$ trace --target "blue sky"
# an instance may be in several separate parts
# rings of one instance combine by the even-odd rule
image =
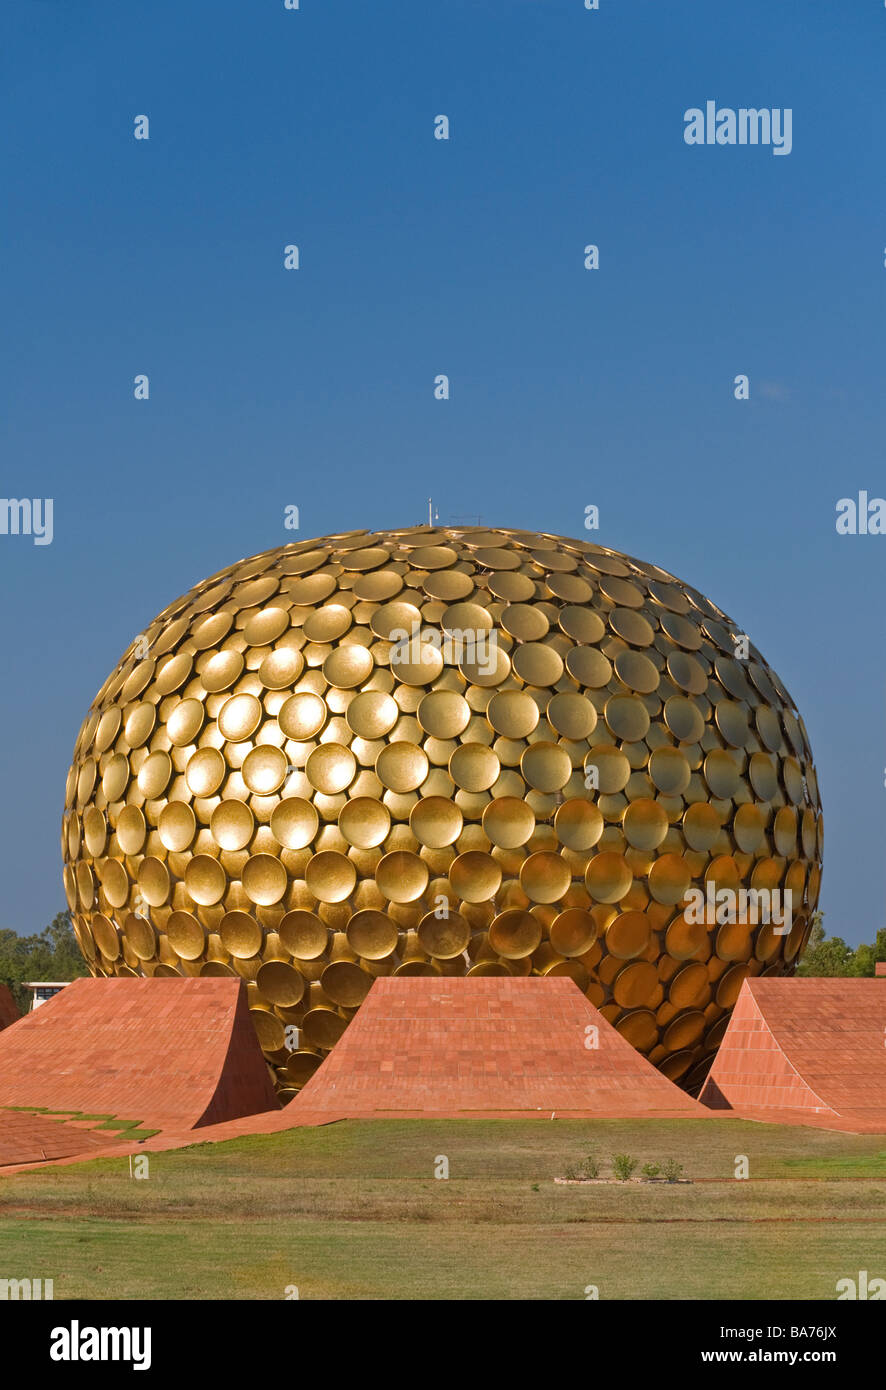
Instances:
[[[441,518],[581,535],[586,504],[600,506],[600,541],[664,566],[707,593],[749,633],[785,681],[808,725],[826,814],[823,905],[828,929],[856,943],[884,924],[884,728],[883,583],[886,537],[836,535],[835,502],[862,489],[885,496],[883,380],[886,234],[885,8],[810,0],[703,7],[694,0],[603,0],[589,13],[580,0],[304,0],[296,13],[277,0],[155,0],[149,8],[104,0],[7,0],[0,68],[2,218],[2,494],[54,498],[53,544],[0,535],[6,661],[0,691],[2,925],[37,931],[63,904],[59,839],[64,783],[75,735],[92,697],[132,637],[179,592],[235,559],[285,542],[284,506],[300,507],[300,536],[422,522],[432,493]],[[721,106],[792,108],[794,149],[686,146],[682,113],[711,99]],[[150,375],[150,401],[133,400],[133,377]],[[451,400],[434,400],[436,374],[450,375]],[[585,244],[600,246],[600,270],[583,269]],[[283,247],[300,246],[300,270],[283,269]],[[750,400],[733,399],[736,374],[749,374]],[[134,117],[149,115],[150,141],[134,140]],[[450,141],[434,140],[435,115],[451,120]]]

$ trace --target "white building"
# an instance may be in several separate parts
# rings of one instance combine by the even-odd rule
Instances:
[[[35,1009],[55,995],[71,981],[63,982],[23,982],[25,988],[32,991],[32,995],[29,1012]]]

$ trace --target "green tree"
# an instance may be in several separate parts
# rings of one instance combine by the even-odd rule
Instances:
[[[41,933],[30,936],[20,936],[10,929],[0,929],[0,980],[8,985],[23,1013],[30,1005],[29,993],[23,986],[25,981],[42,980],[67,981],[86,976],[89,972],[74,935],[70,911],[57,913],[52,922]]]
[[[874,944],[862,943],[856,948],[852,948],[840,937],[828,937],[823,926],[823,914],[817,912],[813,915],[812,927],[806,949],[797,972],[799,976],[820,977],[869,977],[875,975],[875,962],[886,960],[886,927],[878,930]]]

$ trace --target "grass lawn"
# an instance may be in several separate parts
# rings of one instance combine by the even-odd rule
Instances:
[[[584,1299],[587,1286],[596,1286],[601,1299],[809,1298],[832,1300],[840,1277],[886,1276],[886,1138],[730,1121],[389,1121],[349,1122],[150,1155],[150,1178],[131,1180],[128,1159],[105,1159],[0,1178],[0,1277],[53,1277],[56,1298],[282,1299],[293,1284],[302,1299]],[[692,1184],[557,1185],[553,1178],[595,1153],[606,1176],[613,1154],[630,1153],[643,1162],[676,1158]],[[749,1180],[734,1178],[737,1155],[748,1157]],[[449,1159],[449,1179],[433,1177],[440,1155]]]

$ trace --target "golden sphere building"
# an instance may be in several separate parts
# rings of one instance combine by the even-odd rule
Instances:
[[[95,976],[235,975],[245,979],[256,1032],[284,1101],[301,1087],[336,1043],[378,975],[568,975],[616,1028],[671,1079],[694,1091],[705,1077],[745,977],[793,973],[818,899],[822,824],[816,777],[804,724],[783,684],[739,627],[703,595],[658,567],[585,541],[515,530],[423,528],[351,533],[287,545],[230,566],[170,604],[130,646],[96,697],[79,733],[67,782],[62,837],[65,888],[80,946]],[[746,918],[699,923],[685,908],[691,888],[790,890],[790,930]]]

